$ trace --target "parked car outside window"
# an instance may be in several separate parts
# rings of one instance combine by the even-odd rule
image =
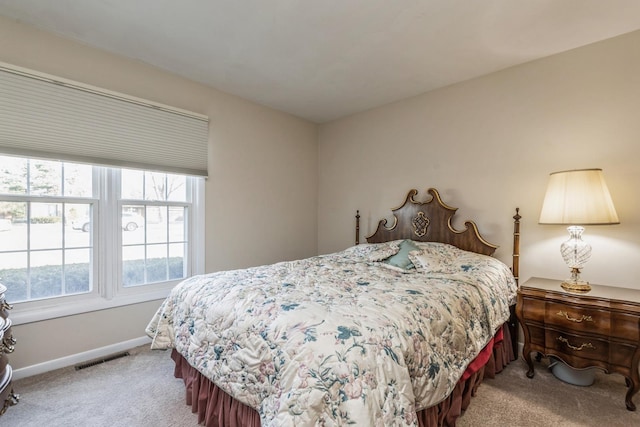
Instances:
[[[144,218],[140,215],[135,213],[129,212],[122,212],[122,228],[127,231],[135,231],[140,227],[144,226],[145,222]],[[79,219],[72,222],[72,228],[76,230],[81,230],[87,233],[90,229],[90,221],[88,217],[84,217]]]

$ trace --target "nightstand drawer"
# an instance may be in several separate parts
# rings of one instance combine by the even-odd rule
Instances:
[[[611,335],[614,337],[637,342],[640,341],[640,316],[637,314],[631,314],[616,312],[618,313],[612,313],[611,326]]]
[[[8,318],[9,312],[8,314],[8,310],[12,309],[12,307],[6,300],[3,293],[0,293],[0,317],[4,318],[4,319]]]
[[[534,298],[522,295],[518,297],[522,299],[521,304],[523,308],[523,320],[531,321],[540,323],[544,323],[545,319],[546,303],[544,299]]]
[[[611,328],[611,314],[607,311],[590,308],[583,308],[550,301],[551,302],[547,302],[545,314],[545,324],[558,326],[564,329],[570,329],[579,332],[587,332],[591,334],[597,334],[609,336]]]
[[[0,375],[2,375],[4,373],[5,369],[8,364],[8,356],[5,354],[1,352],[0,353]]]
[[[0,318],[0,330],[2,330],[2,333],[0,333],[0,353],[12,353],[14,350],[15,341],[13,337],[11,329],[12,323],[11,319],[4,319]]]
[[[544,349],[545,345],[545,329],[542,327],[534,325],[527,323],[527,326],[529,334],[530,343],[533,345],[539,346]]]
[[[609,342],[591,337],[571,334],[563,331],[558,331],[551,329],[547,329],[545,333],[547,349],[573,357],[598,361],[607,362],[609,354]]]

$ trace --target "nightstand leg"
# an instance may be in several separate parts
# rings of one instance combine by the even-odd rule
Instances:
[[[526,374],[527,378],[533,378],[534,376],[534,368],[533,361],[531,357],[531,352],[526,345],[523,351],[523,356],[529,368]]]
[[[636,380],[628,378],[625,378],[627,387],[628,385],[628,390],[625,397],[625,402],[626,406],[629,411],[635,411],[637,406],[633,403],[632,398],[640,389],[640,383],[636,378]],[[637,366],[636,371],[637,373]]]

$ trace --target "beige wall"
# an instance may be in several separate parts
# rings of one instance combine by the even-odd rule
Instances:
[[[603,167],[622,225],[588,228],[585,236],[594,246],[594,254],[583,274],[594,282],[640,288],[640,243],[639,202],[635,191],[640,181],[639,155],[640,119],[640,56],[635,46],[640,43],[639,32],[499,72],[320,126],[315,125],[178,77],[146,65],[39,32],[0,17],[0,60],[208,115],[211,119],[210,146],[210,176],[206,185],[206,271],[237,268],[334,251],[353,244],[355,210],[361,209],[363,236],[372,232],[379,217],[390,217],[390,208],[399,205],[410,188],[418,188],[421,196],[428,187],[438,188],[445,202],[459,208],[459,220],[475,219],[486,239],[501,245],[496,256],[510,263],[513,208],[519,206],[523,215],[521,276],[565,277],[566,270],[557,250],[567,231],[562,227],[536,225],[549,172],[582,167]],[[15,369],[139,337],[159,301],[13,327],[19,342],[11,361]]]
[[[316,254],[317,194],[317,130],[316,125],[176,76],[134,60],[130,60],[47,34],[0,17],[0,61],[28,68],[208,115],[210,120],[209,178],[206,183],[206,271],[236,268],[310,256]],[[12,367],[18,368],[144,336],[144,329],[160,301],[142,304],[14,327],[14,333],[19,343],[12,357]]]
[[[445,202],[457,208],[461,220],[474,219],[487,239],[500,245],[497,256],[510,264],[514,207],[519,206],[523,215],[521,277],[540,276],[563,278],[569,274],[559,254],[559,244],[568,237],[564,226],[537,225],[549,173],[564,169],[603,167],[622,225],[586,227],[585,237],[593,246],[592,258],[583,271],[583,276],[595,283],[612,284],[640,289],[640,198],[637,193],[640,182],[640,50],[640,31],[630,34],[471,80],[320,126],[319,131],[319,253],[330,252],[352,244],[355,211],[359,209],[362,216],[362,236],[370,234],[379,218],[390,217],[390,208],[401,205],[409,188],[417,188],[423,196],[428,187],[438,188]]]

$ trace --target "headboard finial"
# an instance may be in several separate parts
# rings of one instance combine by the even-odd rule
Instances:
[[[356,232],[355,241],[355,245],[359,245],[360,226],[360,219],[359,210],[357,210],[356,217],[356,229],[355,234]]]
[[[519,269],[520,233],[520,219],[522,218],[519,214],[519,207],[516,207],[516,213],[513,217],[514,221],[513,244],[512,269],[513,274],[517,284],[519,283]]]

